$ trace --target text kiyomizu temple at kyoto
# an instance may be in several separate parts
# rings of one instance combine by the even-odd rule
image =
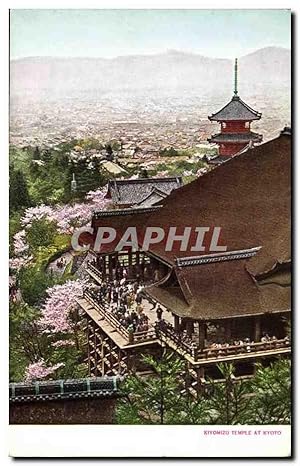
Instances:
[[[160,354],[163,347],[167,347],[186,361],[190,378],[188,389],[195,395],[204,389],[208,376],[220,380],[217,362],[235,362],[236,377],[252,375],[257,361],[267,364],[279,356],[289,356],[290,350],[289,326],[291,307],[290,303],[291,261],[290,240],[291,128],[284,128],[277,138],[256,146],[249,147],[192,182],[176,188],[153,205],[114,209],[95,213],[92,220],[94,235],[82,235],[82,243],[93,243],[98,227],[114,227],[118,232],[131,225],[142,229],[148,226],[159,226],[165,230],[174,225],[180,232],[184,227],[219,226],[222,232],[220,243],[226,245],[226,251],[214,253],[203,251],[167,251],[163,242],[151,245],[148,251],[126,249],[118,253],[107,244],[98,252],[89,251],[86,259],[90,284],[79,301],[82,319],[86,324],[89,373],[94,376],[125,374],[130,371],[148,371],[141,361],[141,354]],[[149,323],[144,331],[125,326],[98,291],[106,283],[118,283],[125,276],[128,283],[143,285],[141,305]],[[248,107],[235,94],[231,104],[235,109],[244,108],[242,121],[260,118],[258,114]],[[215,117],[220,122],[227,110],[222,109]]]

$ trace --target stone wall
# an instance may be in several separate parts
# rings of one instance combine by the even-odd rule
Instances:
[[[10,403],[10,424],[111,424],[113,423],[117,397],[106,397],[108,398],[84,399],[57,400],[49,401],[28,401],[24,402]]]

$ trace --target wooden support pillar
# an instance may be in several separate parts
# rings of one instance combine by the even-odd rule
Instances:
[[[105,374],[105,363],[104,359],[105,355],[105,347],[104,345],[105,343],[102,335],[101,350],[101,376],[104,376]]]
[[[140,251],[137,250],[136,253],[136,265],[139,266],[140,262]]]
[[[128,371],[131,373],[135,373],[136,371],[136,359],[135,361],[136,356],[134,352],[132,352],[128,354]]]
[[[122,357],[121,349],[119,347],[118,352],[118,373],[121,374],[122,369],[121,365]]]
[[[90,323],[89,324],[89,320],[87,317],[86,321],[87,329],[87,349],[88,367],[88,375],[90,378],[91,374],[91,368],[90,351],[90,331],[89,327]]]
[[[133,278],[131,277],[132,273],[132,251],[130,251],[132,250],[128,251],[128,278]]]
[[[113,277],[112,269],[113,271],[112,257],[110,254],[108,257],[108,264],[109,274],[109,278],[112,279]]]
[[[114,344],[112,340],[110,338],[109,343],[109,350],[110,354],[109,354],[110,370],[112,376],[113,374],[113,355],[112,353]]]
[[[193,321],[189,320],[187,320],[186,326],[187,334],[188,336],[192,336],[192,335],[194,331],[194,325]]]
[[[93,323],[93,337],[94,350],[95,368],[95,376],[99,375],[98,374],[98,354],[96,350],[97,350],[97,340],[96,329],[96,325],[97,324]]]
[[[201,350],[203,350],[205,345],[205,329],[206,325],[205,322],[199,321],[198,322],[199,332],[198,341],[198,345]]]
[[[104,276],[106,277],[108,273],[107,268],[108,257],[106,254],[104,257],[103,255],[103,260]]]
[[[203,366],[197,368],[197,385],[196,387],[197,393],[199,395],[203,393],[205,385],[204,380],[205,382],[205,370]]]
[[[174,314],[173,313],[174,319],[174,326],[175,332],[179,332],[180,330],[180,320],[179,316],[178,316]]]
[[[226,319],[225,322],[224,326],[225,328],[225,336],[226,342],[229,342],[231,339],[232,331],[231,327],[232,321],[231,319]]]
[[[185,389],[188,394],[189,392],[189,390],[191,386],[191,380],[190,367],[190,363],[188,362],[186,362],[185,367]]]
[[[256,316],[254,319],[254,340],[255,342],[259,342],[261,338],[261,316]]]

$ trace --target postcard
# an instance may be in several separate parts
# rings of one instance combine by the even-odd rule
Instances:
[[[286,9],[261,10],[141,9],[12,9],[10,13],[9,280],[9,360],[10,455],[14,457],[76,457],[291,458],[291,171],[292,167],[291,90],[291,11]]]

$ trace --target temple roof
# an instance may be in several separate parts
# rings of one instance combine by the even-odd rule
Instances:
[[[262,246],[261,252],[250,261],[254,261],[260,257],[258,268],[268,269],[278,260],[282,262],[290,258],[290,221],[291,199],[291,136],[282,133],[279,137],[241,153],[223,163],[215,169],[174,191],[165,199],[163,207],[154,211],[149,217],[147,224],[153,226],[159,226],[167,230],[170,225],[178,227],[187,226],[194,228],[198,226],[212,227],[218,225],[221,229],[221,243],[227,246],[227,250],[231,251]],[[151,244],[151,251],[158,256],[162,257],[171,264],[175,264],[177,258],[189,255],[196,256],[200,253],[194,252],[188,254],[184,251],[165,251],[165,243]]]
[[[161,196],[167,197],[173,190],[182,186],[182,177],[167,177],[165,178],[140,178],[136,179],[114,180],[109,181],[108,186],[107,198],[111,198],[115,204],[128,205],[133,205],[138,204],[145,200],[155,189],[159,191]]]
[[[240,96],[234,95],[229,103],[228,103],[220,110],[214,114],[208,117],[210,121],[239,121],[237,120],[244,121],[248,121],[259,120],[262,114],[253,109],[240,99]]]
[[[179,286],[159,286],[155,285],[145,288],[146,293],[151,297],[180,317],[189,318],[197,320],[213,320],[261,315],[272,312],[284,313],[290,311],[290,270],[286,270],[284,281],[281,275],[275,279],[271,276],[268,282],[266,279],[257,281],[246,269],[250,257],[243,257],[239,259],[186,265],[182,267],[174,266]]]
[[[259,134],[254,132],[248,131],[250,132],[240,133],[220,133],[212,135],[211,138],[208,138],[208,141],[215,143],[229,142],[246,143],[250,141],[257,142],[261,142],[262,140],[262,135]]]
[[[115,239],[112,243],[103,244],[100,251],[97,252],[106,253],[113,252],[117,244],[128,227],[136,227],[139,231],[146,223],[151,214],[163,206],[151,206],[149,207],[139,207],[119,209],[99,211],[93,214],[91,225],[94,230],[94,234],[87,233],[82,233],[80,236],[80,244],[89,244],[93,246],[96,238],[97,228],[104,227],[114,228],[117,234]]]
[[[290,264],[291,252],[290,248],[291,230],[291,139],[290,134],[286,130],[277,138],[259,146],[242,152],[196,180],[175,191],[165,200],[165,204],[148,218],[148,225],[158,225],[167,230],[170,225],[179,227],[186,226],[219,226],[221,230],[220,243],[227,246],[228,253],[218,254],[206,252],[166,251],[164,243],[151,244],[151,253],[169,263],[175,272],[178,280],[178,290],[166,285],[157,286],[153,285],[148,290],[149,294],[171,309],[175,314],[196,319],[217,319],[275,312],[287,312],[290,308]],[[286,264],[284,270],[276,264]]]
[[[167,195],[165,192],[156,187],[153,187],[150,193],[146,195],[144,199],[141,200],[138,204],[139,207],[149,207],[159,203],[159,202],[163,201],[163,200]]]

